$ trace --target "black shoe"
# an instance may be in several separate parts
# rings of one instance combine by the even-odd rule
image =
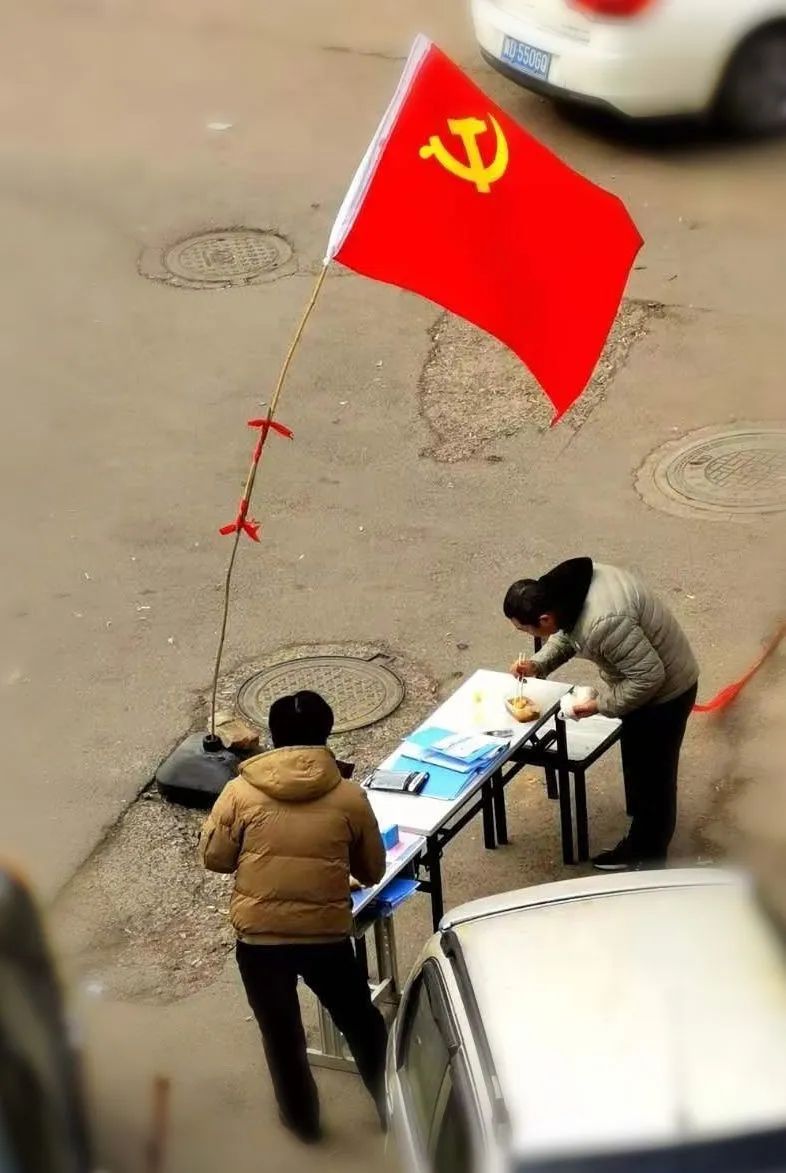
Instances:
[[[299,1140],[305,1144],[318,1144],[323,1138],[323,1134],[320,1124],[310,1126],[301,1124],[294,1124],[287,1120],[283,1113],[279,1112],[279,1117],[281,1124]]]
[[[290,1130],[297,1139],[302,1143],[306,1145],[314,1145],[320,1143],[323,1139],[322,1127],[318,1126],[314,1129],[306,1128],[290,1128]]]
[[[623,839],[615,848],[601,853],[592,860],[593,866],[599,870],[609,872],[617,872],[639,870],[641,862],[632,855],[627,839]]]

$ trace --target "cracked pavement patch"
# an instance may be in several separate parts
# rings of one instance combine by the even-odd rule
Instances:
[[[420,412],[430,429],[433,438],[420,454],[448,464],[479,457],[494,462],[501,458],[491,450],[495,442],[529,429],[540,432],[548,428],[554,411],[532,375],[509,349],[463,320],[443,313],[431,329],[431,347],[420,378]],[[574,408],[565,417],[566,425],[577,431],[605,396],[617,372],[626,364],[633,346],[648,333],[650,321],[667,313],[658,303],[627,301],[622,305],[590,384]]]

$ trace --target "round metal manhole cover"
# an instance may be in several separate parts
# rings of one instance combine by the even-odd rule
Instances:
[[[270,281],[292,271],[294,255],[292,247],[286,239],[274,232],[248,228],[232,228],[211,231],[188,237],[163,250],[146,250],[139,263],[143,275],[177,285],[193,288],[214,288]]]
[[[404,699],[405,689],[402,680],[388,667],[376,661],[346,656],[306,657],[277,664],[258,672],[240,686],[237,701],[240,712],[255,725],[265,727],[270,706],[278,697],[292,694],[300,690],[310,690],[320,693],[333,708],[335,719],[334,733],[344,733],[374,724],[392,713]]]
[[[637,489],[648,504],[677,514],[721,518],[752,516],[786,510],[786,424],[768,424],[762,423],[703,429],[665,445],[652,454],[641,468],[637,480]]]

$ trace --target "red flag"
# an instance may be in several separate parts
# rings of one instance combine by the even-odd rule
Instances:
[[[395,95],[356,174],[334,225],[326,260],[334,259],[362,274],[419,293],[501,339],[528,365],[561,416],[588,383],[617,311],[631,266],[643,240],[620,200],[573,171],[496,106],[433,44],[421,37],[415,43]]]

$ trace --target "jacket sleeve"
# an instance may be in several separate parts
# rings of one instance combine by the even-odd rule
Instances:
[[[605,685],[598,693],[598,711],[607,716],[619,717],[645,704],[657,694],[665,679],[666,674],[663,662],[640,626],[631,619],[623,616],[608,616],[597,623],[588,642],[601,659],[623,678],[619,683]]]
[[[360,790],[358,808],[353,818],[352,827],[353,835],[350,844],[350,874],[364,886],[370,886],[379,882],[385,873],[386,863],[386,853],[375,815],[365,794]]]
[[[223,790],[213,807],[203,827],[200,838],[200,853],[203,864],[208,870],[220,873],[231,873],[236,870],[242,845],[243,825],[239,815],[234,784],[230,782]]]
[[[564,632],[558,631],[549,638],[540,650],[532,658],[532,662],[536,664],[538,669],[538,676],[542,678],[549,675],[576,655],[576,649]]]

